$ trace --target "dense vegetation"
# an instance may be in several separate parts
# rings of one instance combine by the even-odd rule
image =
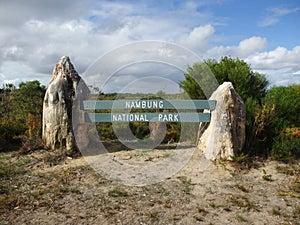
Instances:
[[[300,108],[300,85],[293,85],[286,87],[273,87],[267,90],[268,82],[264,75],[254,72],[247,63],[242,60],[225,57],[218,62],[214,60],[205,61],[211,70],[220,84],[226,81],[232,82],[235,88],[242,98],[246,106],[247,111],[246,128],[246,145],[241,154],[248,155],[252,155],[273,156],[275,159],[287,162],[300,157],[300,120],[299,116]],[[195,64],[188,68],[188,72],[185,75],[185,80],[180,82],[180,86],[194,99],[205,99],[204,95],[199,86],[192,77],[201,76],[201,64]]]
[[[214,74],[220,84],[226,81],[231,81],[246,105],[247,113],[247,119],[246,123],[247,129],[246,145],[241,154],[246,155],[260,155],[266,157],[272,157],[278,160],[289,162],[300,157],[300,120],[299,116],[300,108],[300,85],[293,85],[286,87],[272,87],[268,89],[268,81],[265,76],[259,73],[252,71],[251,67],[243,60],[224,57],[220,61],[212,60],[207,60],[206,63]],[[40,140],[41,133],[42,104],[45,91],[45,86],[41,85],[39,81],[28,81],[30,82],[21,83],[18,88],[11,84],[7,84],[0,89],[0,151],[9,150],[12,146],[22,144],[36,145],[36,140]],[[201,89],[192,77],[201,76],[201,64],[196,64],[189,66],[184,80],[179,83],[180,87],[193,99],[204,99],[205,97]],[[150,132],[147,123],[130,123],[130,128],[135,135],[139,138],[144,138],[148,136]],[[110,123],[104,123],[97,127],[103,140],[111,140],[116,138]],[[171,139],[176,142],[179,138],[180,124],[167,124],[168,130],[167,136],[164,141],[168,143]],[[103,99],[114,99],[116,94],[104,94],[97,96]],[[162,92],[157,94],[157,97],[169,98],[166,94]]]
[[[1,144],[0,146],[0,150],[6,150],[15,145],[20,143],[27,144],[37,141],[41,135],[42,108],[43,98],[46,90],[45,86],[41,85],[39,81],[21,82],[18,88],[11,84],[7,84],[2,88],[0,88],[0,140]]]

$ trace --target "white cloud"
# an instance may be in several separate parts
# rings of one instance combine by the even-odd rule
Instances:
[[[22,48],[15,45],[11,45],[13,46],[10,46],[4,49],[3,55],[4,57],[5,58],[16,61],[19,60],[24,57],[24,52]]]
[[[197,24],[200,24],[208,18],[206,14],[197,12],[197,8],[183,4],[181,9],[173,8],[168,6],[171,10],[167,12],[161,9],[158,5],[148,8],[149,2],[129,3],[123,2],[95,1],[91,0],[90,4],[83,4],[82,1],[62,2],[55,0],[46,0],[42,2],[33,0],[23,1],[18,0],[14,1],[0,2],[0,24],[4,26],[0,31],[0,64],[2,71],[10,71],[12,67],[6,68],[10,62],[19,62],[14,64],[14,70],[22,72],[23,69],[21,64],[25,65],[31,69],[31,74],[36,74],[45,75],[50,78],[53,67],[58,60],[63,55],[69,55],[79,72],[83,73],[88,66],[97,58],[106,52],[129,42],[139,40],[161,40],[175,42],[185,33]],[[11,80],[12,73],[3,72],[4,80]],[[197,29],[192,33],[190,39],[197,33]],[[46,78],[41,81],[47,85],[48,81]],[[22,77],[28,77],[24,73]]]
[[[300,59],[300,46],[297,46],[290,50],[283,47],[278,47],[274,50],[266,51],[267,43],[266,38],[258,37],[254,36],[243,40],[239,42],[239,45],[235,46],[217,46],[210,49],[206,52],[207,58],[212,58],[219,59],[224,56],[229,56],[233,58],[238,57],[244,60],[250,64],[251,68],[255,71],[265,74],[270,81],[271,85],[286,85],[296,83],[300,83],[300,78],[298,74],[300,70],[299,57]]]
[[[209,24],[209,25],[195,27],[191,32],[186,35],[182,37],[181,36],[180,43],[185,46],[186,46],[191,49],[198,52],[206,50],[208,48],[209,42],[212,38],[212,36],[215,32],[215,30],[213,26]]]
[[[248,56],[259,52],[265,49],[267,45],[267,41],[265,38],[253,36],[247,39],[241,40],[238,46],[219,46],[211,48],[211,49],[207,51],[209,57],[215,58],[219,59],[222,56],[227,56],[244,58]]]
[[[33,73],[32,69],[28,66],[25,64],[21,63],[17,61],[16,62],[12,61],[7,61],[9,62],[4,62],[2,68],[1,66],[0,75],[0,84],[4,84],[8,83],[17,84],[21,82],[23,82],[31,80],[40,80],[44,81],[44,77],[38,74]],[[18,68],[18,70],[15,69]]]
[[[267,16],[269,17],[264,18],[264,20],[259,22],[258,25],[262,27],[270,26],[275,24],[279,22],[279,18],[275,17]]]
[[[293,69],[291,68],[284,68],[280,69],[271,69],[255,70],[258,72],[262,74],[266,74],[268,79],[270,82],[271,86],[284,86],[294,84],[299,84],[300,78],[300,76],[296,74],[293,73]]]
[[[300,8],[299,7],[293,8],[276,7],[271,7],[273,8],[270,8],[270,10],[274,15],[281,16],[296,12],[300,10]]]
[[[5,0],[0,2],[0,23],[1,27],[12,27],[17,28],[23,25],[25,21],[32,20],[47,20],[58,19],[62,21],[73,19],[80,17],[84,15],[88,9],[89,4],[87,4],[80,0],[65,1],[55,0],[45,0],[41,1],[35,0],[25,0],[27,1],[20,0],[15,0],[13,1]]]
[[[275,49],[271,51],[265,52],[263,52],[247,57],[246,60],[248,62],[254,67],[257,69],[274,69],[289,68],[300,69],[299,59],[300,57],[300,46],[296,46],[291,50],[289,50],[283,47],[278,47]]]
[[[223,45],[215,46],[216,40],[220,37],[218,33],[219,23],[224,22],[223,17],[214,16],[210,11],[200,9],[206,4],[219,4],[220,0],[210,1],[180,1],[175,3],[164,1],[159,3],[152,1],[131,2],[127,1],[83,1],[75,0],[71,2],[67,1],[49,0],[40,1],[32,0],[17,0],[13,1],[0,1],[0,83],[8,81],[18,82],[27,80],[38,79],[44,84],[48,84],[54,66],[62,55],[69,55],[77,70],[82,74],[88,66],[105,53],[117,47],[134,41],[147,40],[155,40],[168,41],[180,44],[207,58],[217,58],[227,55],[233,57],[239,57],[248,61],[254,69],[266,71],[270,74],[274,74],[274,69],[292,68],[284,74],[294,74],[293,80],[299,77],[296,71],[300,71],[299,64],[299,45],[291,50],[281,47],[266,52],[267,41],[264,37],[255,36],[242,40],[236,45],[229,46]],[[269,9],[267,16],[262,22],[268,25],[278,22],[282,16],[297,12],[300,8],[289,9],[277,7]],[[172,54],[169,52],[162,52],[162,54]]]
[[[272,7],[267,9],[267,14],[265,17],[265,18],[258,22],[258,25],[262,27],[270,26],[275,24],[279,22],[281,17],[292,13],[295,13],[300,10],[300,8],[298,7],[294,8],[276,7]]]
[[[240,42],[238,48],[240,49],[238,50],[242,52],[246,55],[249,55],[257,52],[262,50],[266,48],[267,42],[265,38],[257,37],[255,36],[244,40]]]
[[[102,1],[97,3],[96,4],[96,9],[92,9],[91,11],[91,15],[94,16],[102,18],[111,18],[113,14],[113,16],[119,16],[117,17],[130,15],[133,13],[137,11],[137,6],[138,8],[139,4],[136,4],[136,5],[124,2],[116,2]]]
[[[299,57],[300,59],[300,46],[296,46],[291,51],[283,47],[278,47],[272,51],[268,51],[262,52],[248,57],[244,60],[249,63],[253,69],[267,75],[267,76],[270,81],[271,85],[287,85],[296,83],[300,84],[300,78],[298,74],[300,70]]]
[[[6,45],[1,48],[1,55],[2,61],[8,61],[17,59],[22,62],[33,68],[34,72],[51,74],[53,66],[62,55],[70,55],[73,61],[74,60],[80,59],[78,65],[80,71],[83,71],[93,60],[112,48],[128,41],[128,31],[126,27],[114,31],[112,35],[108,35],[99,33],[94,29],[94,25],[90,22],[86,20],[72,20],[64,22],[54,21],[50,21],[30,20],[21,27],[18,35],[13,38],[7,38]]]

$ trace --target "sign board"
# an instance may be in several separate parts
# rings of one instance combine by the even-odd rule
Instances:
[[[216,100],[105,100],[101,101],[89,100],[83,102],[83,106],[84,110],[90,111],[101,110],[111,110],[120,111],[120,112],[106,113],[101,113],[89,112],[85,114],[85,121],[90,122],[210,122],[210,113],[200,113],[190,112],[193,110],[206,109],[210,110],[214,110],[216,106]],[[135,113],[137,112],[127,113],[121,112],[121,109],[134,110],[143,110],[141,111],[149,110],[172,110],[172,109],[188,111],[189,112],[152,112],[148,113],[144,112]]]

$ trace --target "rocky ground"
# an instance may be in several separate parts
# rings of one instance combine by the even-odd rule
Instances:
[[[230,163],[211,164],[203,171],[199,172],[199,153],[195,155],[187,166],[173,177],[160,183],[141,187],[126,186],[113,182],[98,174],[89,166],[83,157],[75,159],[67,158],[58,151],[50,151],[41,150],[27,155],[16,156],[12,153],[0,153],[0,224],[134,224],[278,224],[300,224],[300,164],[287,165],[272,161],[259,162],[253,163],[251,168]],[[173,150],[155,150],[142,153],[136,150],[111,153],[118,160],[126,160],[130,163],[154,163],[158,160],[171,156]]]

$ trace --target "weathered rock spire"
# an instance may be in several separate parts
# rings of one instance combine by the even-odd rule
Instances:
[[[44,98],[43,109],[43,132],[42,136],[46,146],[51,149],[57,149],[62,148],[69,152],[76,149],[76,145],[73,132],[72,125],[72,112],[73,102],[75,98],[77,85],[81,78],[76,71],[70,60],[68,56],[63,56],[55,66],[53,72],[48,89],[47,90]]]
[[[202,150],[206,158],[210,160],[223,159],[229,160],[233,157],[237,155],[242,149],[244,145],[245,141],[245,132],[246,110],[245,106],[241,98],[234,88],[231,82],[226,82],[221,85],[218,88],[212,95],[209,100],[216,100],[217,102],[216,109],[211,112],[211,121],[206,130],[205,128],[207,124],[200,124],[199,133],[200,138],[198,143],[198,147]]]

